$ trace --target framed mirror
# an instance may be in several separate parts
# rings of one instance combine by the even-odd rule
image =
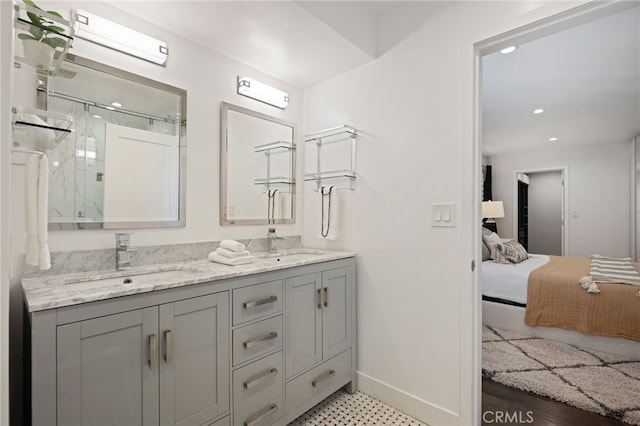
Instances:
[[[221,106],[220,223],[224,225],[241,224],[245,225],[258,224],[286,224],[295,223],[295,194],[296,124],[245,108],[223,102]]]
[[[80,57],[68,54],[57,77],[38,78],[38,108],[64,114],[73,117],[73,131],[66,137],[45,148],[50,167],[49,192],[49,229],[101,229],[181,227],[185,225],[186,167],[186,112],[187,94],[185,90]]]

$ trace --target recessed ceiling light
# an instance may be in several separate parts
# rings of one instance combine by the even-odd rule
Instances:
[[[533,110],[533,114],[540,114],[544,112],[545,110],[541,108],[536,108],[538,109]]]
[[[556,137],[551,137],[550,136],[549,141],[555,142],[553,141],[558,141],[558,138]]]
[[[514,52],[519,47],[515,46],[510,46],[500,50],[501,55],[502,54],[506,54]]]
[[[111,105],[115,107],[122,107],[122,104],[118,102],[112,102]]]
[[[112,110],[111,111],[115,110],[115,107],[109,106],[104,107],[108,110]]]
[[[97,115],[93,115],[93,118],[99,119],[102,118],[101,116],[96,114]]]

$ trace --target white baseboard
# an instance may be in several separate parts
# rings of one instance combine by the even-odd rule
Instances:
[[[459,416],[452,412],[429,402],[416,397],[390,385],[373,378],[361,372],[357,372],[358,378],[358,390],[422,422],[432,425],[455,426],[459,425]]]

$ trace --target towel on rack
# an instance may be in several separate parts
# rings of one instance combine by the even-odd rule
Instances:
[[[233,240],[223,240],[219,243],[219,247],[235,252],[241,252],[245,250],[245,245],[237,241]]]
[[[233,266],[252,263],[254,262],[255,258],[254,256],[246,256],[231,258],[219,255],[215,250],[208,255],[208,258],[210,261]]]
[[[220,247],[218,247],[215,252],[220,255],[225,257],[232,258],[250,256],[251,254],[249,251],[245,250],[238,252],[233,251]]]
[[[320,196],[320,205],[319,220],[320,224],[319,228],[319,238],[329,240],[336,240],[338,237],[339,222],[338,224],[339,212],[339,200],[338,189],[331,187],[332,188],[321,187],[319,192]]]
[[[41,270],[46,270],[51,267],[50,260],[50,254],[48,246],[48,184],[49,174],[47,157],[44,155],[33,154],[27,159],[25,196],[26,206],[26,263],[34,266],[38,266]]]
[[[39,149],[39,147],[49,147],[55,140],[56,136],[54,131],[48,128],[36,127],[39,126],[50,126],[47,122],[43,120],[35,114],[21,112],[16,114],[15,121],[32,124],[37,126],[30,126],[27,124],[14,126],[13,141],[19,145],[24,146],[24,145],[33,147],[35,149]]]

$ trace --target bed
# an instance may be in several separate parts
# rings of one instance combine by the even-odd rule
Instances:
[[[577,283],[580,277],[589,275],[590,258],[530,255],[530,258],[516,265],[496,263],[490,260],[482,262],[483,321],[485,325],[517,331],[540,337],[557,340],[591,349],[611,352],[630,357],[637,357],[640,352],[640,297],[636,297],[639,287],[620,284],[600,284],[601,294],[589,294]]]

